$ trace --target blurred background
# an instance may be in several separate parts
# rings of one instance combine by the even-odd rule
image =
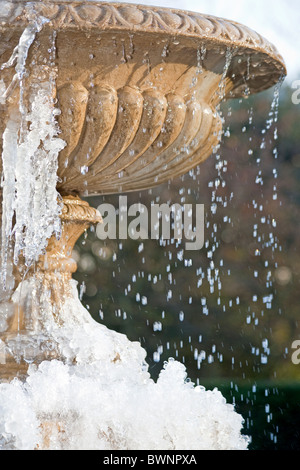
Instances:
[[[300,7],[298,1],[273,0],[255,1],[167,1],[142,3],[191,10],[239,21],[254,29],[277,45],[288,66],[288,76],[280,90],[279,101],[276,88],[241,101],[235,100],[222,105],[221,112],[224,119],[224,133],[220,150],[198,168],[186,175],[151,190],[128,194],[128,206],[139,201],[150,208],[151,203],[205,204],[205,247],[200,251],[184,251],[184,244],[176,241],[132,240],[99,240],[96,229],[92,229],[79,240],[73,253],[79,265],[76,277],[82,302],[97,321],[128,336],[131,341],[139,341],[146,351],[151,376],[156,379],[165,361],[172,357],[185,364],[189,379],[210,389],[217,387],[245,418],[244,433],[252,437],[251,450],[300,450],[300,413],[298,396],[300,392],[300,366],[292,363],[293,342],[300,339],[299,314],[300,249],[299,226],[300,179],[300,105],[292,102],[295,80],[300,80],[299,53],[300,48],[299,35]],[[105,202],[118,206],[118,195],[89,198],[89,203],[95,207]]]

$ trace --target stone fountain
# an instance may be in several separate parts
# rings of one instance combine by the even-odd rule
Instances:
[[[82,233],[92,224],[101,223],[101,215],[81,198],[94,195],[120,193],[150,188],[186,173],[204,161],[218,147],[222,134],[222,120],[218,112],[222,100],[249,96],[267,89],[278,83],[285,74],[284,62],[274,46],[254,31],[237,23],[197,13],[129,4],[68,0],[12,0],[0,3],[0,60],[2,89],[0,131],[3,136],[3,212],[7,214],[6,196],[9,192],[10,165],[4,156],[11,153],[10,136],[17,135],[16,149],[29,142],[28,134],[33,127],[34,99],[42,90],[56,116],[57,133],[50,142],[60,142],[54,162],[56,196],[58,203],[57,213],[61,221],[60,229],[52,231],[46,248],[37,253],[35,259],[26,257],[25,244],[14,257],[13,252],[17,237],[13,229],[3,251],[6,282],[2,295],[2,306],[0,379],[4,382],[17,377],[25,381],[29,367],[55,359],[68,364],[81,364],[80,348],[74,339],[74,331],[84,331],[90,334],[99,327],[80,304],[72,276],[77,267],[72,257],[73,246]],[[112,333],[112,341],[108,360],[115,364],[126,361],[129,344]],[[20,165],[12,177],[14,182],[23,171]],[[13,219],[19,215],[12,204]],[[54,424],[45,420],[45,430]],[[44,198],[42,182],[39,202]],[[19,235],[23,234],[27,227],[22,226]],[[2,229],[3,239],[9,233]]]

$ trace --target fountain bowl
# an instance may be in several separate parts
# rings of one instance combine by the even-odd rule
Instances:
[[[37,70],[42,70],[49,48],[49,35],[54,35],[55,51],[57,105],[61,112],[58,120],[62,139],[68,144],[59,154],[57,190],[62,194],[90,195],[125,192],[149,188],[186,173],[204,161],[218,145],[222,134],[222,120],[217,108],[223,99],[242,97],[265,90],[276,84],[286,72],[283,60],[276,48],[260,35],[244,26],[224,19],[185,11],[122,3],[109,3],[92,1],[46,0],[42,2],[26,1],[0,2],[0,65],[8,61],[33,13],[46,18],[45,23],[30,50],[28,60],[28,81]],[[13,70],[8,68],[1,72],[6,86],[12,79]],[[5,129],[8,111],[6,106],[1,112],[1,130]],[[11,106],[18,101],[17,91],[11,95]]]
[[[90,0],[0,0],[0,135],[4,136],[0,144],[3,199],[2,236],[2,259],[8,289],[0,290],[0,380],[6,433],[3,438],[0,424],[0,446],[11,448],[65,448],[75,443],[79,448],[89,440],[91,418],[100,409],[94,424],[95,447],[110,449],[129,448],[136,445],[136,436],[140,439],[140,423],[149,442],[144,400],[140,401],[138,393],[142,390],[149,410],[159,410],[145,363],[146,352],[137,344],[97,323],[81,304],[72,274],[76,271],[76,263],[72,258],[73,245],[90,225],[102,222],[101,215],[79,197],[141,190],[152,187],[187,173],[205,160],[218,147],[222,134],[222,117],[219,104],[224,100],[245,97],[276,85],[286,73],[284,62],[274,46],[258,34],[244,26],[224,19],[183,11],[122,3],[107,3]],[[186,444],[194,433],[189,423],[194,422],[200,437],[197,446],[246,448],[247,440],[240,436],[241,419],[224,402],[222,396],[213,396],[213,408],[205,397],[207,412],[193,406],[186,432],[179,418],[178,428]],[[191,389],[181,365],[171,363],[161,376],[163,384],[170,384],[178,402],[186,403],[183,387],[190,398]],[[169,432],[159,411],[157,421],[162,428],[162,439],[158,441],[155,427],[155,443],[174,449],[175,440],[169,443],[164,441]],[[86,397],[96,397],[103,389],[109,401],[107,425],[102,413],[106,407],[101,395],[96,405]],[[128,423],[122,423],[127,395],[132,400],[132,417],[125,413]],[[40,408],[28,402],[31,385],[36,390]],[[83,399],[63,406],[69,384],[74,397]],[[169,397],[162,387],[162,410],[168,409]],[[178,406],[174,401],[174,408],[169,408],[170,429],[174,430],[173,415]],[[108,384],[117,390],[116,412]],[[79,393],[74,388],[74,374],[78,373]],[[27,429],[35,429],[29,444]],[[131,443],[126,436],[133,431],[136,435]],[[154,397],[155,405],[150,407],[148,397]],[[7,430],[7,422],[12,424],[12,436]],[[15,386],[22,400],[15,399]],[[181,379],[178,387],[174,389],[175,379]],[[212,442],[200,440],[212,435]],[[118,378],[126,388],[118,388]],[[210,431],[205,428],[205,413]],[[125,404],[119,398],[125,395]],[[145,388],[148,382],[150,393]]]

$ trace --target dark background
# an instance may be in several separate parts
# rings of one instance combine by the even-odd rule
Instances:
[[[78,280],[83,303],[96,320],[140,343],[146,349],[150,375],[155,379],[170,356],[186,365],[188,377],[196,384],[201,384],[209,389],[217,387],[245,418],[244,432],[252,437],[251,450],[300,450],[299,428],[300,418],[298,395],[300,391],[300,365],[294,365],[291,359],[293,342],[300,339],[298,319],[300,266],[299,243],[300,155],[300,134],[299,130],[300,106],[292,103],[292,89],[284,84],[281,90],[278,120],[273,90],[251,97],[247,100],[238,100],[222,105],[221,111],[224,118],[224,133],[220,150],[190,174],[148,191],[128,194],[128,206],[139,201],[150,208],[151,203],[205,204],[205,247],[200,251],[184,251],[184,244],[173,241],[163,242],[152,240],[98,240],[96,230],[90,230],[76,245],[74,255],[78,262],[78,270],[74,277]],[[88,198],[89,203],[96,208],[105,201],[118,207],[118,195]]]

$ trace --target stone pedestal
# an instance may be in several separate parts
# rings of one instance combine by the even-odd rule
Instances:
[[[61,220],[62,225],[61,236],[59,240],[53,236],[49,241],[46,254],[41,257],[38,263],[26,273],[22,264],[18,268],[18,278],[20,282],[8,304],[11,313],[7,320],[7,328],[5,332],[0,334],[0,381],[9,380],[15,377],[24,378],[30,363],[38,364],[44,360],[58,359],[63,360],[54,333],[57,329],[82,321],[80,317],[76,318],[77,313],[76,309],[65,312],[65,304],[74,297],[74,287],[71,281],[72,275],[77,269],[76,263],[72,258],[72,250],[77,240],[90,225],[99,223],[103,220],[97,210],[90,207],[88,203],[75,196],[64,196]]]

